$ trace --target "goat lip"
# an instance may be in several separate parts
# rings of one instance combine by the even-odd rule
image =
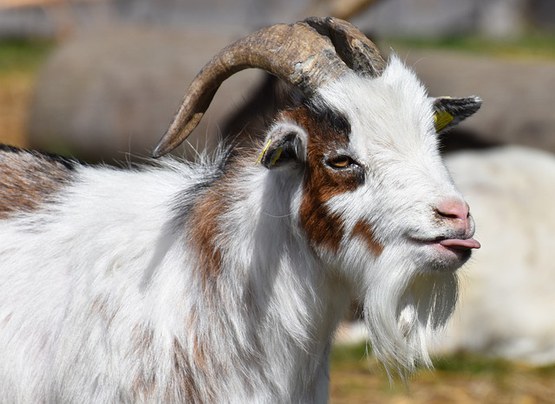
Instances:
[[[452,238],[440,237],[432,239],[422,239],[414,237],[410,237],[415,241],[422,244],[431,245],[436,245],[441,246],[447,249],[454,250],[460,250],[479,249],[482,245],[475,239],[470,237],[468,238]]]
[[[449,249],[458,249],[462,250],[471,249],[478,249],[482,246],[478,241],[473,238],[466,239],[445,239],[439,240],[438,244]]]

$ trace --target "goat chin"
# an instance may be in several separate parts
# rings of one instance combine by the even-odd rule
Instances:
[[[457,274],[452,271],[427,271],[412,262],[392,259],[391,254],[366,274],[367,289],[364,293],[364,317],[368,330],[373,353],[385,366],[389,374],[392,370],[404,378],[414,370],[417,365],[432,366],[428,351],[428,345],[434,333],[444,326],[454,310],[458,295],[458,283]]]

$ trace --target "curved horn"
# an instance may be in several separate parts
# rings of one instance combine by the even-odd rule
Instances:
[[[235,73],[247,68],[260,68],[298,87],[307,94],[311,94],[321,85],[343,74],[349,69],[338,56],[331,41],[304,22],[299,22],[291,25],[279,24],[265,28],[247,36],[226,47],[208,63],[204,67],[194,79],[170,127],[153,152],[154,157],[162,156],[175,148],[192,132],[199,122],[222,82]]]
[[[331,17],[322,18],[318,17],[310,17],[305,20],[306,23],[314,28],[321,34],[330,38],[338,54],[345,63],[353,70],[362,75],[370,77],[376,77],[382,74],[385,67],[385,62],[381,56],[379,51],[373,42],[369,39],[357,28],[346,21]]]

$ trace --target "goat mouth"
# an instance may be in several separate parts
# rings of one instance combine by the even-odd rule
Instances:
[[[475,239],[471,237],[458,237],[455,235],[450,237],[446,236],[425,239],[416,237],[410,237],[415,244],[424,247],[421,251],[423,253],[428,266],[435,271],[455,271],[470,258],[473,250],[481,247],[480,243]]]
[[[470,257],[472,249],[478,249],[482,246],[477,240],[471,237],[452,237],[454,238],[446,237],[436,237],[438,238],[428,239],[412,238],[412,240],[418,244],[434,248],[442,256],[449,256],[456,257],[460,260],[466,261]]]
[[[410,238],[419,244],[430,245],[437,245],[448,249],[457,250],[463,250],[478,249],[482,246],[477,240],[471,237],[465,238],[461,238],[437,237],[432,239],[428,239],[413,237]]]
[[[451,239],[446,239],[441,239],[438,241],[436,243],[448,249],[461,250],[478,249],[482,246],[475,238],[459,239],[455,238]]]

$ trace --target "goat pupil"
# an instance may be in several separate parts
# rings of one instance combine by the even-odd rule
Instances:
[[[346,156],[340,156],[329,161],[329,165],[330,165],[335,168],[345,168],[350,165],[352,160],[348,157]]]

